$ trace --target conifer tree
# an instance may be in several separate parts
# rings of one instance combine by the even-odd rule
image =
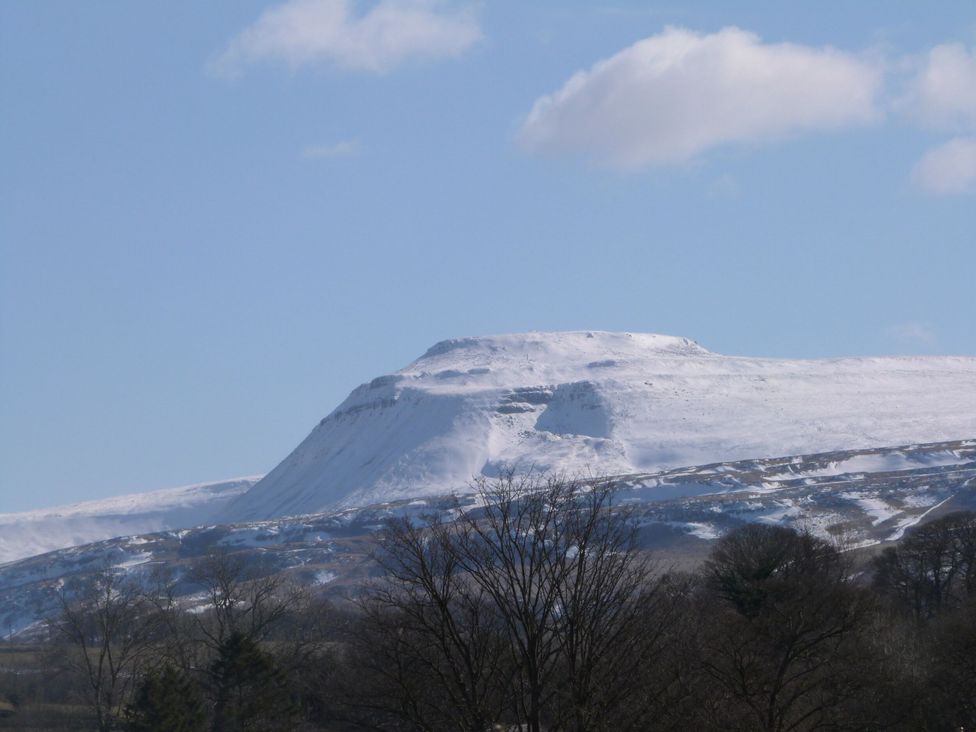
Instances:
[[[162,670],[148,674],[137,689],[133,702],[126,708],[127,728],[133,732],[203,732],[206,728],[206,718],[201,694],[196,684],[171,666],[167,665]]]
[[[210,666],[210,675],[214,705],[214,718],[213,731],[218,732],[242,732],[255,729],[287,729],[296,712],[284,675],[270,654],[261,649],[255,641],[243,633],[234,632],[218,647],[218,656]]]

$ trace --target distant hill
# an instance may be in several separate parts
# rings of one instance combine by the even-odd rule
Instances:
[[[0,564],[54,550],[117,537],[195,526],[205,522],[256,483],[260,475],[217,482],[205,483],[121,496],[26,512],[0,514]]]

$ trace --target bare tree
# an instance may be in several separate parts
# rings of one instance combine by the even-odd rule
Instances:
[[[483,729],[497,720],[533,731],[601,729],[636,677],[635,669],[651,660],[663,634],[645,631],[654,592],[650,566],[637,551],[636,527],[629,514],[614,503],[616,489],[607,481],[586,482],[553,476],[540,478],[510,474],[496,480],[478,480],[475,485],[479,508],[464,511],[457,504],[455,519],[446,522],[432,516],[417,526],[402,518],[387,525],[378,559],[391,579],[388,585],[374,591],[365,605],[378,648],[374,656],[383,660],[379,670],[395,691],[388,705],[422,729]],[[443,698],[434,698],[422,679],[435,679]]]
[[[203,610],[192,616],[207,645],[211,648],[216,648],[233,634],[239,634],[255,642],[263,641],[271,632],[276,624],[282,621],[295,606],[301,602],[302,589],[291,586],[283,574],[257,576],[247,568],[241,558],[218,550],[196,565],[190,575],[190,579],[202,587],[206,599]]]
[[[928,709],[930,729],[976,730],[976,597],[967,603],[938,619],[929,635],[928,672],[927,678],[923,680],[922,687],[930,702]]]
[[[780,527],[752,524],[727,535],[717,545],[705,567],[705,589],[698,612],[705,619],[701,635],[700,668],[712,681],[708,727],[726,729],[763,730],[770,732],[819,729],[834,726],[840,718],[853,714],[847,704],[857,697],[866,679],[862,669],[870,654],[859,633],[869,608],[862,593],[852,585],[843,557],[832,545],[815,537]]]
[[[976,512],[955,512],[916,528],[898,545],[886,549],[875,561],[875,587],[909,610],[920,621],[926,621],[948,609],[957,607],[969,597],[976,597]]]
[[[500,717],[503,705],[497,687],[500,679],[512,673],[510,656],[499,632],[497,615],[485,591],[464,575],[456,550],[456,526],[431,516],[423,526],[416,526],[406,519],[393,520],[386,526],[377,558],[389,577],[362,602],[365,620],[360,640],[377,676],[386,680],[396,692],[394,699],[382,700],[373,695],[373,701],[399,710],[399,715],[424,728],[484,730]],[[436,686],[430,686],[428,679],[436,679]]]
[[[85,679],[88,701],[100,731],[113,729],[127,699],[140,665],[150,651],[156,628],[151,611],[152,605],[139,583],[111,570],[103,570],[90,579],[80,594],[72,595],[63,587],[59,593],[61,612],[50,624],[50,632],[63,649],[62,662]]]

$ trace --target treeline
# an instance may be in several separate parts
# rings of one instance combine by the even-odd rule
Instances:
[[[33,683],[0,674],[0,690],[19,710],[39,701],[79,704],[86,716],[79,729],[185,732],[208,730],[569,730],[976,730],[976,513],[953,513],[917,528],[862,567],[829,541],[776,526],[750,524],[717,541],[707,561],[694,573],[671,572],[639,549],[640,526],[611,485],[584,485],[562,479],[535,481],[512,476],[479,484],[482,510],[459,513],[450,520],[391,521],[383,531],[376,557],[384,572],[354,602],[328,605],[276,576],[255,579],[230,555],[215,555],[195,569],[192,579],[200,589],[190,610],[162,578],[147,589],[107,572],[81,595],[64,594],[63,612],[50,624],[44,675]]]

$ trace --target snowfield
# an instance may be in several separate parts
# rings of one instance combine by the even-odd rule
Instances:
[[[271,473],[217,514],[222,522],[260,520],[453,492],[464,492],[474,475],[494,476],[509,466],[576,473],[626,475],[716,462],[964,439],[976,435],[976,357],[922,357],[785,360],[733,357],[712,353],[688,339],[652,334],[590,332],[520,334],[450,340],[437,344],[406,368],[358,387]]]
[[[0,564],[59,549],[117,537],[195,526],[206,521],[256,483],[262,476],[251,476],[217,482],[197,484],[25,512],[0,514]]]

